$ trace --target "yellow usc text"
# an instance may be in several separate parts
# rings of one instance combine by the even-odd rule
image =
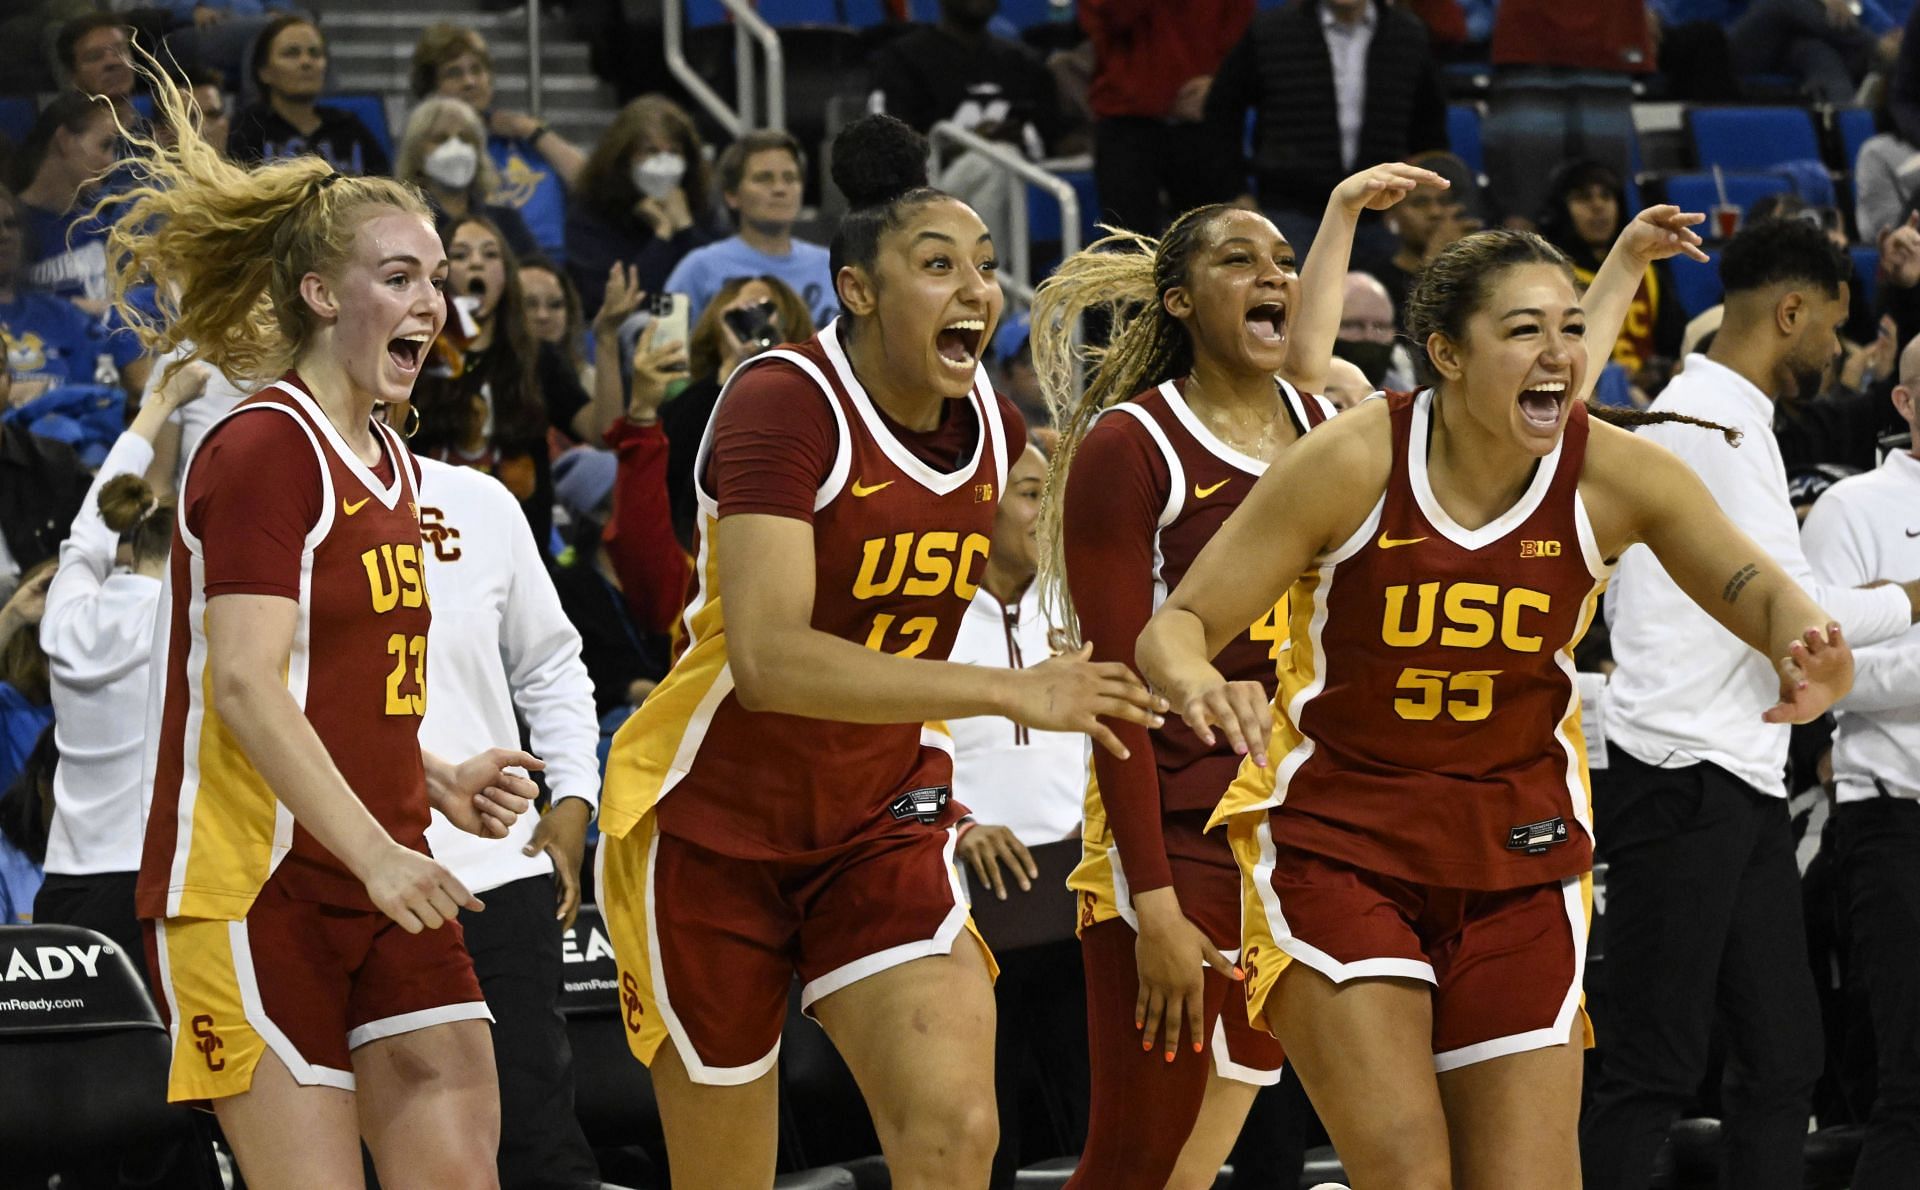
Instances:
[[[985,534],[938,531],[919,533],[904,531],[863,541],[861,564],[851,592],[856,599],[867,600],[899,595],[914,598],[932,598],[950,593],[964,603],[973,600],[991,543]],[[910,657],[922,655],[930,646],[939,624],[936,616],[915,616],[902,621],[896,613],[877,613],[865,643],[868,648]]]

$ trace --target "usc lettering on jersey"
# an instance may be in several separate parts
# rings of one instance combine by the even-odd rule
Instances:
[[[613,741],[601,810],[602,830],[622,837],[670,793],[677,795],[661,811],[660,829],[724,854],[763,859],[829,847],[906,820],[949,823],[964,811],[955,803],[929,809],[951,783],[951,744],[942,726],[913,723],[870,726],[745,709],[734,695],[712,540],[719,506],[703,481],[713,433],[710,427],[695,461],[696,491],[701,513],[696,559],[697,589],[684,615],[688,649]],[[968,399],[980,424],[971,458],[949,473],[918,460],[888,429],[849,365],[834,325],[805,344],[762,353],[735,371],[719,401],[745,376],[790,387],[793,401],[827,401],[838,430],[837,454],[814,499],[815,592],[812,628],[881,651],[908,657],[946,658],[984,571],[999,495],[1004,488],[1010,452],[999,400],[980,371]]]
[[[384,483],[353,455],[318,405],[293,383],[283,381],[253,395],[221,419],[288,417],[320,463],[320,514],[304,540],[300,564],[298,614],[285,683],[351,789],[395,840],[424,853],[429,812],[417,732],[425,706],[426,645],[430,614],[423,577],[415,463],[398,435],[376,420],[375,429],[392,465],[393,480]],[[282,869],[291,896],[370,911],[373,907],[359,881],[293,818],[243,752],[213,703],[206,631],[205,549],[187,521],[188,500],[182,500],[166,582],[167,612],[159,622],[155,651],[166,658],[153,746],[154,780],[137,895],[140,916],[243,919],[267,877]],[[217,423],[189,459],[183,492],[194,485],[194,462],[220,429]]]
[[[1273,809],[1273,834],[1287,844],[1402,879],[1456,888],[1503,889],[1560,880],[1591,869],[1590,793],[1572,650],[1588,626],[1610,569],[1601,558],[1578,488],[1588,430],[1585,407],[1575,404],[1560,445],[1540,462],[1530,485],[1515,506],[1478,530],[1460,528],[1431,494],[1425,456],[1434,393],[1389,395],[1394,453],[1388,488],[1360,529],[1293,585],[1288,612],[1292,646],[1282,659],[1268,769],[1244,764],[1213,821]]]

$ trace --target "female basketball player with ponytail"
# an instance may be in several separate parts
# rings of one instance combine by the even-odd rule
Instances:
[[[430,803],[467,831],[499,837],[528,803],[533,784],[502,766],[539,766],[528,754],[497,748],[455,766],[419,750],[428,607],[421,574],[415,467],[401,440],[373,417],[376,404],[406,400],[425,352],[444,321],[444,260],[429,211],[417,192],[385,179],[343,177],[314,157],[242,171],[201,141],[174,88],[153,88],[179,140],[171,148],[133,137],[139,185],[126,192],[109,244],[119,308],[157,352],[192,343],[182,362],[203,360],[227,376],[280,377],[239,404],[202,438],[186,468],[155,655],[165,674],[149,737],[153,787],[136,900],[174,1040],[169,1098],[210,1101],[252,1187],[360,1186],[363,1136],[387,1185],[492,1186],[499,1119],[486,1011],[454,918],[482,905],[425,852]],[[146,281],[159,292],[162,320],[152,321],[125,294]]]
[[[1086,651],[1013,672],[949,664],[945,658],[981,577],[998,498],[1026,438],[1019,414],[990,388],[977,359],[1002,310],[993,244],[978,216],[965,204],[925,185],[926,144],[900,121],[876,115],[853,123],[835,140],[834,177],[851,204],[830,249],[842,316],[803,345],[766,352],[740,367],[721,394],[697,458],[699,588],[686,614],[690,648],[614,740],[603,798],[599,897],[617,953],[630,1047],[652,1070],[677,1188],[719,1190],[770,1184],[775,1166],[778,1048],[789,986],[798,971],[802,1001],[847,1060],[870,1106],[895,1188],[929,1190],[986,1186],[994,1148],[992,960],[972,932],[953,852],[962,808],[949,799],[950,744],[936,721],[972,715],[1002,715],[1036,728],[1088,732],[1112,750],[1122,746],[1097,716],[1147,726],[1162,708],[1124,665],[1089,663]]]
[[[1040,287],[1034,304],[1035,360],[1063,439],[1054,460],[1044,530],[1054,622],[1073,626],[1096,660],[1126,664],[1155,606],[1279,452],[1334,413],[1317,395],[1333,350],[1353,229],[1363,208],[1385,209],[1422,183],[1445,187],[1444,179],[1416,167],[1389,163],[1349,177],[1331,198],[1307,269],[1296,275],[1293,249],[1259,213],[1217,204],[1184,213],[1159,241],[1119,232],[1070,258]],[[1258,1087],[1279,1080],[1283,1057],[1278,1043],[1246,1022],[1244,1009],[1221,1013],[1239,975],[1226,955],[1239,947],[1238,871],[1223,838],[1204,835],[1205,818],[1232,779],[1238,757],[1172,722],[1156,730],[1116,724],[1129,755],[1098,755],[1087,798],[1082,862],[1068,882],[1081,900],[1080,932],[1088,985],[1092,1099],[1087,1143],[1071,1186],[1111,1190],[1210,1187],[1235,1140]],[[1272,609],[1230,645],[1224,664],[1235,677],[1272,688],[1282,635]],[[1072,333],[1086,310],[1110,311],[1115,329],[1084,391],[1074,389]]]
[[[1695,216],[1655,206],[1625,230],[1581,307],[1567,259],[1533,234],[1502,231],[1467,236],[1430,264],[1409,301],[1409,325],[1438,378],[1436,387],[1362,404],[1285,454],[1261,479],[1156,614],[1138,643],[1142,670],[1204,742],[1224,738],[1248,757],[1218,810],[1243,876],[1242,964],[1253,1019],[1282,1041],[1357,1190],[1445,1187],[1555,1190],[1579,1183],[1576,1131],[1585,1019],[1580,1007],[1591,849],[1585,760],[1571,655],[1614,560],[1630,543],[1647,543],[1684,588],[1732,632],[1781,661],[1781,701],[1769,718],[1811,719],[1851,685],[1851,655],[1825,614],[1724,517],[1690,471],[1664,451],[1604,422],[1583,401],[1646,264],[1681,251],[1698,257]],[[1289,637],[1272,706],[1258,684],[1233,681],[1210,661],[1285,596]]]

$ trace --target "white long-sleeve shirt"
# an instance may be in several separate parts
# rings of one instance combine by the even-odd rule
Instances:
[[[422,458],[421,519],[432,620],[427,649],[427,708],[420,732],[421,747],[455,764],[490,747],[517,747],[516,707],[527,723],[532,751],[546,762],[545,777],[554,802],[577,796],[597,808],[599,779],[596,751],[599,733],[591,683],[581,656],[581,638],[564,614],[518,502],[498,481],[477,471]],[[524,813],[504,839],[486,840],[451,826],[436,810],[427,834],[432,851],[471,891],[480,892],[515,880],[553,872],[549,855],[522,855],[538,817]]]
[[[186,464],[200,440],[214,424],[260,386],[244,387],[237,385],[220,372],[214,371],[209,377],[201,396],[177,409],[169,420],[181,427],[181,438],[171,481],[174,491],[183,490]],[[152,366],[142,397],[142,403],[153,399],[167,372],[168,366],[188,353],[192,345],[183,344],[157,357]]]
[[[1891,795],[1920,799],[1920,625],[1915,625],[1895,640],[1855,650],[1856,677],[1852,692],[1838,704],[1832,757],[1840,802],[1877,797],[1876,779]],[[1907,452],[1890,455],[1876,471],[1841,481],[1829,489],[1814,506],[1802,531],[1807,557],[1821,579],[1835,584],[1856,585],[1881,579],[1900,580],[1920,576],[1920,460]]]
[[[980,823],[1008,826],[1022,843],[1030,847],[1071,837],[1080,826],[1088,772],[1090,740],[1085,734],[1033,730],[1002,717],[975,717],[948,721],[954,745],[953,794]],[[1048,626],[1035,585],[1010,609],[983,586],[978,589],[963,618],[950,659],[956,663],[1011,669],[1039,664],[1051,655]]]
[[[1607,739],[1644,763],[1667,769],[1712,762],[1763,794],[1786,797],[1784,775],[1790,728],[1762,721],[1762,712],[1779,700],[1775,663],[1743,643],[1688,599],[1644,545],[1624,552],[1608,596],[1608,619],[1616,668],[1607,687]],[[1802,551],[1798,521],[1789,500],[1785,468],[1772,430],[1773,402],[1735,371],[1696,353],[1652,405],[1653,410],[1684,413],[1740,429],[1744,436],[1737,449],[1713,431],[1682,424],[1647,425],[1637,432],[1676,453],[1704,482],[1725,514],[1838,622],[1855,648],[1906,632],[1911,615],[1906,595],[1897,586],[1867,590],[1818,582]]]
[[[151,443],[130,431],[120,436],[104,461],[63,544],[39,629],[42,648],[48,656],[59,762],[54,777],[55,805],[44,868],[49,874],[84,875],[137,871],[141,856],[143,791],[141,770],[154,622],[162,590],[161,580],[115,568],[119,537],[101,518],[97,500],[104,485],[119,474],[143,474],[154,458]]]

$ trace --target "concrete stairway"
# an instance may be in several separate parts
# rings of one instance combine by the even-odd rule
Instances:
[[[407,89],[411,54],[420,33],[430,25],[445,21],[472,28],[485,35],[494,61],[497,101],[504,106],[530,112],[525,8],[501,12],[484,12],[474,0],[411,0],[403,6],[391,0],[326,0],[316,5],[331,48],[332,87],[338,90],[379,93],[385,98],[390,125],[397,140],[413,98]],[[588,43],[573,36],[563,15],[543,9],[542,31],[542,117],[562,134],[589,151],[616,111],[613,92],[590,71]]]

